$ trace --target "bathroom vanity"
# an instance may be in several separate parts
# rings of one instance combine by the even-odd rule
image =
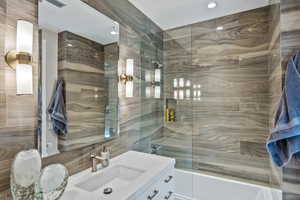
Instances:
[[[108,167],[101,169],[101,164],[98,165],[98,172],[92,172],[91,168],[70,177],[68,186],[61,199],[64,200],[83,200],[81,199],[97,200],[101,199],[106,200],[174,200],[174,171],[175,161],[174,159],[148,154],[133,151],[129,151],[121,155],[110,160],[110,164]]]

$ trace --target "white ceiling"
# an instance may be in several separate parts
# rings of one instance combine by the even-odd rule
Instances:
[[[118,41],[118,35],[111,35],[110,33],[112,30],[114,25],[116,26],[115,22],[111,19],[102,14],[79,0],[58,0],[67,5],[63,8],[59,8],[50,3],[45,0],[39,2],[39,27],[47,29],[56,32],[66,31],[66,30],[84,37],[102,44],[107,44],[112,43]]]
[[[210,0],[129,0],[132,4],[140,10],[151,19],[164,30],[185,25],[207,20],[232,14],[261,7],[265,6],[269,4],[269,0],[214,0],[218,4],[217,8],[213,9],[208,9],[207,6]]]

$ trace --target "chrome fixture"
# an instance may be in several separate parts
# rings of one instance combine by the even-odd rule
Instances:
[[[104,157],[100,156],[96,156],[95,154],[91,154],[92,166],[92,172],[97,172],[97,165],[99,161],[101,163],[103,167],[107,167],[109,162],[109,158]]]
[[[161,148],[161,146],[157,144],[151,144],[151,154],[158,154],[158,152]]]
[[[152,64],[153,64],[155,68],[162,68],[163,66],[160,62],[153,60],[152,59]]]
[[[118,26],[117,28],[118,23],[115,22],[115,24],[112,28],[112,31],[109,33],[112,35],[118,35],[119,33]]]

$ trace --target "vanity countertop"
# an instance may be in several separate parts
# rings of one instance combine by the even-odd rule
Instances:
[[[133,199],[140,194],[141,194],[167,170],[174,167],[175,163],[175,159],[155,155],[132,151],[129,151],[110,160],[110,164],[109,167],[101,169],[101,165],[98,165],[99,169],[97,172],[92,173],[90,168],[70,177],[68,185],[64,194],[61,200],[78,200],[82,199],[97,200],[101,199],[106,200],[128,200]],[[103,192],[106,187],[111,187],[114,191],[110,194],[106,196]],[[119,173],[121,178],[110,179],[113,181],[110,181],[108,177],[112,177]],[[89,189],[82,189],[82,184]],[[99,187],[102,183],[104,185]]]

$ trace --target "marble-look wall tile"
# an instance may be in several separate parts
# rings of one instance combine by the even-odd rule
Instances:
[[[281,35],[280,28],[280,4],[279,3],[271,5],[270,10],[270,24],[269,33],[270,41],[269,50],[270,52],[268,64],[269,66],[269,96],[270,105],[269,114],[269,122],[270,132],[274,125],[275,113],[276,113],[279,101],[282,91],[282,74],[281,59],[280,36]],[[270,159],[271,165],[271,184],[276,186],[280,186],[282,181],[282,170],[278,168],[273,164]]]
[[[134,84],[136,88],[133,98],[125,98],[123,90],[119,93],[120,137],[104,143],[111,149],[114,157],[130,149],[142,149],[147,148],[146,152],[150,151],[150,142],[152,138],[159,137],[161,129],[163,125],[162,116],[163,103],[162,99],[150,99],[146,101],[140,97],[140,90],[142,83],[142,72],[146,65],[142,61],[144,57],[150,60],[157,60],[162,62],[163,58],[163,39],[162,30],[147,17],[127,1],[111,0],[103,0],[99,1],[89,0],[82,0],[90,5],[104,14],[119,22],[120,24],[119,58],[121,62],[121,67],[125,68],[125,60],[128,58],[134,58],[136,67]],[[31,98],[16,97],[13,91],[14,89],[14,73],[5,65],[3,56],[6,51],[14,48],[15,44],[15,29],[16,19],[26,19],[37,24],[37,0],[0,0],[0,83],[5,80],[4,84],[0,84],[0,102],[5,104],[0,104],[0,156],[0,199],[10,200],[11,198],[7,190],[9,186],[9,172],[11,161],[17,151],[34,147],[35,127],[35,114],[30,114],[36,112],[36,94]],[[61,163],[66,165],[71,174],[81,171],[90,167],[90,162],[89,155],[93,152],[99,152],[103,144],[95,144],[90,146],[62,153],[58,155],[43,159],[43,164]],[[13,108],[12,103],[24,109],[19,110],[20,116],[17,111]],[[3,113],[10,113],[10,117],[2,117]],[[38,63],[38,56],[34,56],[34,62]],[[34,49],[38,51],[37,40],[36,36],[36,43]],[[7,103],[8,97],[11,103]],[[1,16],[5,16],[4,20]],[[5,108],[5,112],[1,111]]]
[[[38,68],[37,64],[38,58],[38,43],[37,20],[37,0],[1,0],[0,3],[0,191],[8,190],[10,169],[11,163],[16,153],[22,150],[35,147],[36,122],[37,78]],[[4,56],[7,52],[16,48],[16,27],[18,19],[24,19],[34,23],[33,72],[34,94],[30,95],[16,96],[16,76],[15,71],[10,68],[4,61]],[[9,199],[9,193],[7,192],[3,194],[0,192],[0,199]]]
[[[299,51],[300,47],[300,21],[299,23],[300,15],[300,2],[291,0],[281,0],[280,9],[280,13],[281,21],[280,25],[281,31],[281,38],[280,42],[281,48],[282,74],[284,79],[284,76],[288,60],[295,54]],[[291,200],[300,199],[300,184],[299,180],[300,172],[299,162],[295,158],[292,162],[283,169],[283,175],[282,188],[284,193],[282,198],[285,200]]]
[[[68,135],[59,137],[59,151],[69,151],[84,146],[97,143],[104,140],[105,116],[105,111],[108,100],[108,92],[105,80],[104,53],[104,46],[100,44],[70,32],[65,31],[58,34],[58,47],[59,51],[58,60],[58,76],[65,81],[66,110],[68,118]]]
[[[268,184],[270,180],[270,165],[268,156],[265,149],[265,141],[268,135],[269,127],[269,76],[268,72],[269,50],[269,21],[270,7],[266,7],[257,9],[169,30],[164,33],[164,63],[165,67],[164,76],[164,96],[166,101],[174,98],[174,90],[185,92],[190,89],[191,97],[184,96],[184,100],[175,100],[176,123],[169,122],[164,124],[163,137],[153,142],[162,145],[162,154],[175,156],[179,162],[177,167],[210,172],[242,178]],[[173,88],[173,81],[181,78],[192,83],[188,86]],[[222,26],[223,30],[216,30],[217,26]]]

